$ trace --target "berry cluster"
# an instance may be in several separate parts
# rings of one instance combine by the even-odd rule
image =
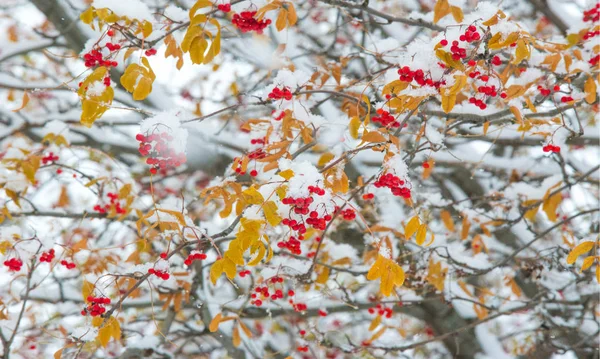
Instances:
[[[187,161],[186,157],[184,153],[177,153],[169,144],[169,142],[173,141],[173,136],[165,132],[158,134],[143,135],[139,132],[136,136],[136,140],[140,141],[139,152],[143,157],[150,156],[146,159],[146,163],[151,166],[150,171],[152,174],[156,174],[159,169],[163,172],[170,168],[175,168],[180,166]]]
[[[564,96],[561,98],[561,102],[564,103],[565,103],[569,102],[574,101],[573,97],[569,96]]]
[[[537,88],[543,96],[548,96],[553,92],[549,89],[547,89],[540,85]],[[560,86],[559,85],[555,85],[553,88],[553,91],[556,92],[560,90]]]
[[[481,35],[477,32],[477,28],[473,25],[472,25],[467,28],[467,29],[464,34],[460,35],[459,40],[464,42],[465,41],[469,43],[475,42],[481,39]]]
[[[292,253],[296,255],[300,255],[302,253],[301,248],[301,242],[293,236],[290,236],[288,240],[286,241],[282,241],[277,243],[277,247],[281,249],[285,249],[284,248],[288,250]],[[299,236],[300,237],[304,238],[302,237],[304,236]]]
[[[251,139],[250,143],[253,144],[260,144],[264,145],[265,143],[265,139],[263,138],[259,138],[261,139]]]
[[[59,156],[55,155],[54,154],[53,152],[49,152],[46,156],[42,157],[41,162],[45,165],[49,163],[55,162],[59,160]]]
[[[267,300],[269,299],[273,300],[282,299],[284,296],[282,289],[277,289],[271,294],[269,290],[269,284],[277,285],[277,283],[284,283],[284,278],[277,276],[271,278],[266,280],[266,285],[262,286],[257,286],[254,291],[251,295],[252,300],[251,303],[253,305],[260,306],[263,304],[263,300]],[[292,296],[295,294],[293,290],[288,290],[288,296]]]
[[[293,95],[289,88],[285,87],[281,88],[276,87],[269,93],[268,98],[275,100],[283,99],[288,100],[288,101],[292,99]]]
[[[591,63],[589,64],[593,66],[599,65],[598,64],[600,61],[600,54],[598,55],[597,55],[593,57],[587,62]]]
[[[154,275],[164,280],[168,280],[170,278],[170,274],[167,271],[157,270],[153,268],[149,268],[148,271],[149,274]]]
[[[400,126],[400,123],[396,121],[396,118],[389,113],[389,112],[382,109],[379,109],[376,111],[379,116],[373,116],[372,119],[373,122],[378,123],[385,127],[391,127],[396,128]]]
[[[88,314],[93,317],[100,316],[106,312],[106,308],[104,306],[111,303],[110,298],[104,297],[98,297],[88,296],[86,301],[90,304],[80,313],[84,316]]]
[[[76,268],[76,264],[73,262],[69,262],[65,260],[61,260],[60,264],[66,268],[70,270]]]
[[[467,54],[466,53],[466,48],[462,48],[458,46],[458,41],[453,41],[451,48],[450,48],[452,55],[453,60],[458,61],[458,60],[466,58]]]
[[[294,213],[303,215],[307,215],[309,212],[309,207],[311,203],[315,200],[311,197],[301,198],[303,197],[295,198],[291,197],[287,197],[282,199],[282,203],[286,205],[290,205],[294,207],[293,208]]]
[[[597,3],[594,7],[588,10],[583,12],[583,21],[586,22],[595,22],[600,21],[600,3]]]
[[[372,193],[365,193],[365,195],[364,193],[362,197],[363,199],[364,200],[370,200],[374,198],[376,196]]]
[[[99,47],[97,47],[89,52],[83,55],[84,64],[87,68],[91,68],[96,66],[115,67],[119,64],[116,61],[106,60],[104,58]],[[117,51],[122,47],[118,44],[107,43],[105,46],[111,52]]]
[[[231,4],[229,3],[225,3],[227,4],[219,4],[217,7],[219,10],[225,13],[227,13],[231,11]]]
[[[184,261],[184,264],[188,266],[190,266],[194,260],[205,260],[207,257],[208,256],[204,253],[193,253],[189,255],[188,256]]]
[[[418,69],[414,71],[411,70],[409,66],[404,66],[397,71],[400,76],[400,81],[409,82],[414,81],[421,86],[432,86],[438,88],[446,82],[444,81],[433,81],[430,76],[426,78],[424,71],[422,69]]]
[[[351,221],[355,219],[356,218],[356,214],[354,210],[352,209],[346,209],[341,212],[341,216],[342,215],[344,220],[349,221]]]
[[[263,30],[271,23],[271,19],[266,19],[258,20],[254,18],[256,11],[243,11],[239,14],[235,13],[232,19],[232,24],[242,31],[243,33],[248,32],[254,31],[259,34],[262,34]]]
[[[44,262],[51,263],[55,256],[55,251],[54,249],[50,249],[50,250],[46,252],[42,252],[41,256],[40,257],[40,262]]]
[[[243,270],[238,273],[240,277],[245,278],[243,277],[247,277],[246,276],[251,274],[251,271],[249,270]]]
[[[376,311],[378,315],[383,316],[384,316],[389,319],[392,316],[393,312],[392,308],[383,307],[382,304],[376,304],[378,305],[374,308],[369,308],[368,311],[371,314],[375,314]]]
[[[20,259],[16,258],[11,258],[5,261],[4,260],[4,265],[8,267],[9,271],[13,271],[16,272],[20,270],[23,264],[23,263]]]
[[[411,198],[411,190],[403,185],[406,183],[398,177],[390,173],[386,173],[388,174],[383,174],[373,183],[376,188],[384,187],[388,187],[395,196],[400,196],[407,199]]]
[[[589,31],[584,34],[583,39],[583,40],[587,40],[596,36],[600,35],[600,30],[595,30],[597,31]]]
[[[549,145],[542,146],[544,147],[542,148],[544,152],[549,152],[556,153],[560,152],[560,148],[561,147],[557,146],[551,144],[547,144]]]
[[[155,55],[157,52],[157,50],[153,48],[152,48],[150,49],[149,49],[145,51],[145,55],[149,57]]]
[[[110,203],[105,204],[104,206],[100,205],[99,204],[94,206],[93,209],[97,212],[102,214],[106,214],[111,208],[114,208],[116,213],[119,214],[125,214],[126,210],[125,209],[121,207],[121,205],[119,201],[119,194],[110,192],[106,194],[109,199],[110,199]]]

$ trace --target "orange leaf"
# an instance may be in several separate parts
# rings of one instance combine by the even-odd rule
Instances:
[[[23,93],[22,104],[19,108],[12,110],[14,112],[18,112],[26,107],[29,101],[29,97],[26,91]]]

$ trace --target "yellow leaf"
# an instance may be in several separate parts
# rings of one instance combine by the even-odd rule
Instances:
[[[94,9],[93,7],[89,7],[87,10],[82,13],[81,12],[80,19],[81,19],[83,23],[88,24],[88,25],[92,23],[94,16]]]
[[[377,317],[373,319],[370,325],[369,330],[370,331],[372,331],[376,329],[381,323],[382,319],[381,315],[377,315]]]
[[[530,209],[525,213],[524,218],[528,219],[529,221],[533,221],[538,211],[541,204],[537,204],[537,205]],[[536,203],[540,202],[537,200],[527,200],[522,203],[522,207],[527,208],[535,203]]]
[[[446,210],[442,210],[440,213],[441,218],[445,226],[449,231],[453,232],[455,229],[454,223],[451,216],[450,212]]]
[[[285,8],[280,8],[282,9],[280,10],[275,24],[276,28],[278,31],[282,31],[285,27],[287,19],[287,10],[283,9]]]
[[[415,216],[409,220],[405,227],[405,240],[409,240],[415,232],[419,229],[420,225],[420,220],[418,216]]]
[[[297,20],[297,15],[295,9],[295,8],[292,2],[288,2],[286,3],[288,12],[287,18],[287,22],[289,26],[292,26],[296,24]]]
[[[580,270],[580,273],[588,269],[593,264],[596,259],[597,258],[593,256],[589,256],[585,258],[582,264],[582,266]]]
[[[500,19],[502,19],[506,18],[506,16],[500,9],[493,17],[482,23],[482,25],[487,26],[489,26],[496,25]]]
[[[455,105],[457,96],[455,95],[442,95],[441,98],[442,105],[442,109],[445,113],[449,113],[453,108]]]
[[[119,340],[121,336],[121,332],[120,325],[117,319],[112,316],[105,325],[99,328],[97,338],[102,346],[105,348],[112,337],[115,340]]]
[[[189,12],[189,16],[191,20],[195,15],[198,10],[205,7],[209,7],[213,5],[211,1],[207,0],[199,0],[190,8]]]
[[[217,331],[222,318],[222,314],[220,313],[218,313],[211,321],[209,325],[209,328],[210,332],[215,332]]]
[[[129,92],[133,94],[133,99],[137,101],[144,100],[149,95],[152,90],[152,85],[156,77],[150,66],[148,61],[145,57],[141,59],[144,66],[133,63],[128,66],[120,80],[121,85]]]
[[[436,23],[451,12],[451,9],[448,0],[437,0],[437,1],[434,7],[434,17],[433,22]]]
[[[248,338],[252,338],[252,333],[248,327],[240,320],[238,323],[239,323],[240,327],[244,333]]]
[[[594,242],[592,241],[584,241],[571,250],[566,260],[567,264],[572,264],[576,262],[577,258],[583,254],[588,252],[592,250],[593,247],[594,249]]]
[[[26,91],[23,93],[22,104],[19,108],[12,110],[12,112],[18,112],[26,107],[29,101],[29,96]]]
[[[367,280],[373,280],[381,278],[380,287],[381,293],[385,296],[390,296],[392,291],[395,286],[401,286],[404,282],[405,277],[403,269],[396,263],[392,260],[384,257],[378,253],[377,259],[367,274]]]
[[[551,222],[556,222],[558,218],[557,212],[557,208],[562,201],[562,195],[559,193],[557,193],[547,198],[543,202],[542,209],[546,214],[548,218]]]
[[[422,245],[424,242],[426,238],[427,230],[427,225],[425,224],[421,224],[418,229],[417,231],[416,238],[416,242],[418,245]]]
[[[264,202],[264,198],[261,193],[257,191],[256,187],[252,186],[244,191],[243,192],[245,201],[250,204],[261,204]]]
[[[461,234],[461,239],[463,240],[467,238],[471,225],[470,221],[467,220],[469,219],[465,216],[463,219],[462,223]]]
[[[464,16],[461,8],[456,6],[451,6],[451,10],[453,17],[457,23],[459,23],[463,21]]]
[[[241,343],[241,339],[239,331],[239,329],[236,325],[233,329],[232,334],[232,342],[235,347],[238,347]]]
[[[290,180],[294,175],[294,174],[293,170],[289,169],[282,171],[278,175],[287,180]]]
[[[363,135],[362,138],[363,141],[372,143],[385,142],[387,141],[385,137],[378,131],[372,131]]]
[[[522,60],[527,59],[529,59],[531,54],[529,48],[528,44],[522,39],[518,39],[515,54],[515,58],[513,62],[513,64],[519,64]]]
[[[349,123],[349,132],[352,137],[352,138],[357,139],[359,134],[358,133],[359,128],[361,124],[361,122],[358,116],[353,116]]]
[[[272,201],[268,201],[264,204],[263,209],[267,222],[272,226],[276,226],[280,223],[282,219],[279,215],[277,211],[277,205]]]
[[[584,86],[584,90],[586,95],[585,99],[588,104],[592,104],[596,101],[597,91],[597,87],[593,77],[591,75],[586,81]]]
[[[87,302],[87,298],[92,295],[93,292],[95,287],[94,288],[94,284],[90,282],[84,280],[82,288],[82,296],[84,301]]]
[[[597,263],[595,272],[597,281],[600,285],[600,264],[598,264]]]
[[[485,121],[483,125],[483,132],[484,136],[487,135],[490,125],[490,121]]]

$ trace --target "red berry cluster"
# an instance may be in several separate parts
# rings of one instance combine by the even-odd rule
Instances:
[[[277,276],[275,276],[266,280],[266,284],[263,286],[257,286],[251,296],[252,299],[251,302],[252,305],[260,306],[263,304],[263,300],[267,300],[269,299],[273,300],[282,299],[284,296],[282,289],[275,289],[274,293],[271,294],[269,290],[269,284],[276,285],[279,283],[284,283],[284,278]],[[288,293],[288,296],[293,296],[294,293],[291,289]],[[292,299],[289,300],[292,301]]]
[[[396,196],[400,196],[407,199],[411,197],[411,190],[403,185],[406,183],[398,177],[390,173],[386,173],[388,174],[383,174],[373,183],[376,188],[386,187],[390,188],[391,192]]]
[[[544,147],[542,148],[544,152],[551,152],[556,153],[560,152],[560,148],[561,147],[557,146],[551,144],[547,144],[549,145],[542,146]]]
[[[411,70],[409,66],[404,66],[397,71],[400,76],[399,81],[410,82],[414,81],[421,86],[432,86],[438,88],[446,82],[444,81],[432,81],[431,77],[427,77],[422,69],[418,69],[414,71]]]
[[[492,59],[491,63],[496,66],[500,66],[502,63],[502,61],[499,56],[494,56]]]
[[[588,10],[583,12],[583,21],[586,22],[595,22],[600,21],[600,3],[597,3],[594,7]]]
[[[292,205],[294,213],[303,215],[307,215],[309,212],[309,208],[310,204],[314,202],[314,199],[311,197],[302,198],[302,197],[295,198],[291,197],[287,197],[282,199],[282,203],[286,205]]]
[[[14,271],[16,272],[20,270],[23,264],[23,263],[20,259],[16,258],[11,258],[5,261],[4,260],[4,265],[8,267],[9,271]]]
[[[389,112],[382,109],[379,109],[376,111],[379,116],[374,116],[372,117],[372,121],[376,123],[380,123],[382,126],[386,127],[390,126],[391,127],[396,128],[400,126],[400,123],[396,121],[396,118],[389,113]]]
[[[293,95],[289,88],[285,87],[282,88],[274,87],[268,96],[271,99],[276,100],[283,99],[288,100],[288,101],[292,99]]]
[[[76,264],[73,262],[69,262],[65,260],[61,260],[60,264],[66,268],[70,270],[76,268]]]
[[[148,273],[156,276],[164,280],[168,280],[170,278],[170,274],[167,271],[157,270],[153,268],[149,268],[148,271]]]
[[[84,317],[88,314],[93,317],[100,316],[106,312],[106,308],[104,306],[111,303],[110,298],[104,297],[98,297],[88,296],[86,301],[90,303],[81,313]]]
[[[152,174],[156,174],[159,169],[163,172],[170,168],[175,168],[180,166],[187,161],[186,157],[184,153],[178,153],[170,147],[169,142],[173,140],[173,136],[165,132],[158,134],[143,135],[139,132],[136,136],[136,140],[140,141],[139,152],[142,156],[150,156],[146,159],[146,163],[151,166],[150,171]]]
[[[458,60],[466,58],[467,54],[466,52],[466,48],[462,48],[457,45],[459,45],[459,41],[454,40],[451,47],[450,48],[452,55],[453,60],[457,61]]]
[[[276,121],[281,121],[285,116],[285,111],[282,111],[278,116],[273,119]],[[276,110],[273,110],[273,114],[275,111]]]
[[[593,57],[587,62],[591,63],[589,64],[593,66],[599,65],[598,64],[600,61],[600,54],[598,55],[597,55]]]
[[[41,159],[43,164],[45,165],[49,163],[55,162],[59,160],[59,156],[53,154],[53,152],[51,152],[49,153]]]
[[[543,96],[548,96],[553,92],[549,89],[547,89],[540,85],[537,88]],[[556,92],[560,90],[560,86],[559,85],[555,85],[553,88],[553,91]]]
[[[561,102],[564,103],[565,103],[569,102],[574,101],[573,97],[569,96],[564,96],[561,98]]]
[[[376,304],[378,305],[374,308],[369,308],[368,311],[371,314],[375,314],[376,311],[377,313],[377,314],[381,316],[385,316],[387,318],[391,318],[393,312],[392,308],[383,307],[382,304]]]
[[[346,209],[341,212],[341,216],[342,215],[344,220],[349,221],[351,221],[355,219],[356,218],[356,214],[354,210],[352,209]]]
[[[102,214],[104,214],[108,212],[111,208],[112,207],[114,207],[116,213],[119,214],[125,214],[126,210],[125,209],[121,207],[121,205],[119,201],[119,194],[110,192],[106,194],[108,198],[109,196],[110,202],[111,203],[108,203],[103,206],[99,205],[100,204],[94,206],[93,209],[98,212]]]
[[[249,270],[244,270],[239,272],[239,276],[243,278],[246,277],[246,276],[251,274],[251,271]]]
[[[583,40],[587,40],[596,36],[600,35],[600,30],[595,30],[597,31],[589,31],[584,34],[583,39]]]
[[[149,49],[145,51],[145,55],[149,57],[155,55],[157,52],[157,50],[153,48],[152,48],[150,49]]]
[[[298,346],[296,351],[303,352],[307,353],[309,351],[309,347],[307,346]]]
[[[46,252],[42,252],[41,256],[40,257],[40,262],[44,262],[51,263],[55,256],[55,251],[54,249],[50,249],[50,250]]]
[[[370,200],[374,198],[374,194],[372,193],[365,193],[365,195],[364,193],[362,197],[363,199],[364,200]]]
[[[91,68],[96,66],[115,67],[119,64],[116,61],[106,60],[104,58],[99,47],[93,49],[89,52],[83,55],[84,63],[85,67]],[[118,44],[107,43],[105,46],[111,52],[117,51],[122,47]]]
[[[271,23],[271,19],[266,19],[258,20],[254,18],[256,11],[243,11],[239,14],[235,13],[232,19],[232,24],[242,31],[243,33],[247,32],[254,31],[259,34],[262,34],[263,30]]]
[[[225,3],[227,4],[220,4],[216,7],[221,11],[227,13],[231,11],[231,4],[229,3]]]
[[[207,257],[208,256],[204,253],[194,253],[189,255],[188,256],[184,261],[184,264],[188,266],[190,266],[194,260],[205,260]]]
[[[285,249],[284,248],[288,250],[292,253],[296,255],[300,255],[302,253],[301,248],[301,242],[293,236],[290,236],[288,240],[286,241],[282,241],[277,243],[277,247],[281,249]],[[298,236],[303,238],[303,236],[302,235]]]
[[[477,32],[477,28],[473,25],[472,25],[467,28],[467,29],[464,34],[460,35],[459,40],[464,42],[465,41],[469,43],[475,42],[481,39],[481,35]]]

